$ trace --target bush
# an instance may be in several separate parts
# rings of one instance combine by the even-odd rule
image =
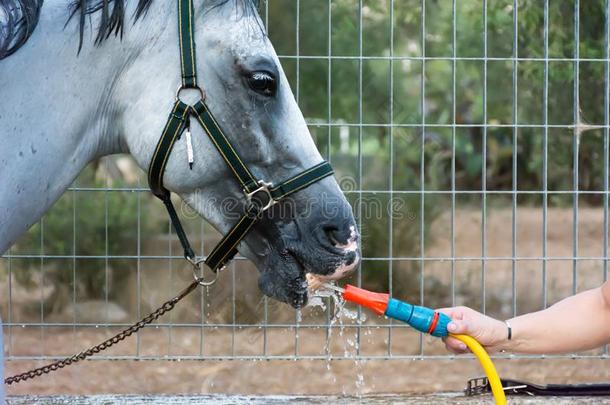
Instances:
[[[44,272],[41,272],[41,258],[26,259],[21,268],[13,273],[17,281],[23,285],[30,288],[37,284],[53,287],[44,304],[45,312],[54,313],[61,311],[72,299],[73,288],[79,300],[97,298],[116,298],[121,292],[118,287],[122,286],[135,265],[135,260],[115,260],[107,261],[104,256],[134,255],[137,251],[138,235],[138,219],[137,214],[138,194],[130,192],[101,191],[66,192],[47,214],[24,235],[12,249],[13,253],[31,255],[47,255],[59,257],[45,259]],[[108,187],[108,180],[103,181],[95,176],[95,165],[90,165],[81,174],[78,182],[94,189]],[[153,221],[142,221],[139,232],[143,235],[161,232],[161,227]],[[125,181],[114,180],[112,187],[126,187]],[[146,204],[151,198],[147,196],[141,203]],[[71,269],[78,269],[75,278]]]

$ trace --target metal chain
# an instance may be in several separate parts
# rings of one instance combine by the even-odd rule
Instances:
[[[38,377],[52,372],[83,360],[107,349],[125,339],[173,309],[175,305],[194,290],[201,284],[201,280],[195,279],[192,283],[173,298],[162,304],[159,308],[131,326],[103,342],[77,354],[44,366],[30,370],[26,372],[9,377],[3,381],[7,385],[17,383]]]

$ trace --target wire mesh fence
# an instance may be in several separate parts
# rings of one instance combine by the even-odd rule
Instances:
[[[336,169],[338,180],[353,206],[362,236],[363,261],[350,282],[390,293],[427,306],[467,305],[496,317],[506,318],[546,307],[567,296],[602,283],[608,276],[608,187],[610,87],[608,1],[551,1],[311,0],[269,0],[261,4],[261,15],[319,148]],[[2,256],[0,305],[4,322],[7,360],[48,360],[71,354],[131,324],[186,284],[190,271],[183,263],[177,240],[162,210],[150,195],[145,176],[127,157],[106,158],[90,166],[41,222]],[[302,310],[302,314],[262,296],[256,286],[256,269],[239,257],[211,290],[205,290],[152,327],[97,359],[430,359],[451,357],[438,344],[400,324],[355,313],[358,321],[334,319],[334,303]],[[180,213],[198,250],[205,253],[220,236],[184,205]],[[606,348],[568,357],[608,357]]]

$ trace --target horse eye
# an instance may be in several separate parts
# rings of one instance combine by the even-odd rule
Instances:
[[[247,78],[248,84],[252,90],[260,94],[268,97],[272,97],[276,94],[277,88],[276,80],[273,75],[267,72],[263,71],[257,71],[251,73]]]

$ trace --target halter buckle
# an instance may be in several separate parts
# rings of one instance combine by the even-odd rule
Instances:
[[[244,190],[248,204],[253,204],[253,198],[256,194],[263,193],[265,194],[264,199],[259,199],[261,207],[261,211],[259,212],[264,212],[278,202],[273,198],[271,193],[272,183],[266,182],[263,180],[258,180],[259,187],[253,191],[249,193]]]

